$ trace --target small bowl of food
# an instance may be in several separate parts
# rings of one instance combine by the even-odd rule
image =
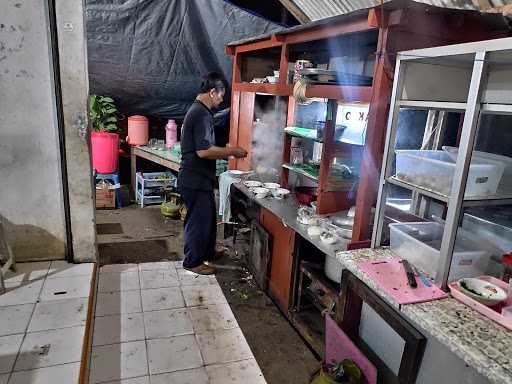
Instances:
[[[245,181],[244,184],[247,188],[252,188],[261,187],[262,183],[258,181],[248,180],[249,181]]]
[[[268,182],[270,183],[265,183],[264,182],[263,187],[268,189],[271,190],[277,189],[281,188],[280,184],[276,183],[274,183]]]
[[[334,234],[327,232],[322,232],[320,235],[320,239],[324,244],[331,245],[337,243],[338,239]]]
[[[282,199],[286,197],[290,192],[288,189],[281,188],[277,188],[275,189],[271,189],[272,196],[277,199]]]
[[[307,230],[308,235],[312,238],[317,238],[321,235],[322,231],[322,228],[319,226],[309,226]]]
[[[507,293],[500,287],[487,281],[476,278],[464,278],[458,281],[458,286],[461,292],[484,305],[489,306],[493,306],[503,301],[507,298]]]
[[[251,189],[251,191],[256,195],[254,196],[258,199],[262,199],[268,196],[269,191],[267,188],[256,187]]]

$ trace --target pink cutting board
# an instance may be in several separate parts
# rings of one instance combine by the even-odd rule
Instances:
[[[336,363],[345,359],[349,359],[356,363],[363,373],[367,384],[377,384],[377,371],[375,367],[340,328],[332,318],[328,315],[326,315],[326,325],[325,340],[326,344],[325,357],[326,364]]]
[[[379,287],[400,304],[410,304],[431,301],[445,298],[449,295],[433,284],[429,287],[425,286],[420,278],[416,278],[417,284],[417,288],[412,288],[408,285],[407,278],[399,258],[390,258],[382,260],[358,262],[358,266],[374,281],[379,285]]]

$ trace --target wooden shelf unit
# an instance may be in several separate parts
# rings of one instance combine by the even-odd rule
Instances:
[[[356,205],[352,243],[355,247],[369,246],[371,213],[377,199],[380,172],[384,150],[385,135],[392,89],[395,58],[398,51],[479,40],[506,36],[509,28],[499,15],[482,15],[477,12],[440,8],[408,1],[393,1],[381,6],[335,17],[227,45],[226,53],[233,56],[230,145],[244,147],[250,154],[254,111],[254,94],[263,93],[292,99],[293,85],[288,83],[288,71],[291,53],[295,47],[306,44],[313,46],[317,43],[355,37],[365,34],[375,36],[375,62],[373,70],[373,82],[371,86],[346,85],[312,85],[308,89],[305,96],[330,99],[345,102],[355,102],[370,103],[365,145],[362,152],[360,174],[355,201],[349,201],[347,192],[332,192],[321,188],[327,181],[320,176],[319,201],[323,214]],[[255,84],[241,81],[249,76],[242,76],[242,67],[247,66],[248,56],[265,57],[265,51],[270,52],[267,67],[276,63],[276,50],[280,50],[279,65],[274,68],[280,72],[279,82],[275,84]],[[241,160],[229,160],[229,169],[249,170],[252,165],[249,158]],[[288,102],[288,123],[292,114],[289,107],[294,103]],[[285,148],[289,143],[290,135],[285,135]],[[322,164],[323,168],[329,167],[325,160]],[[463,107],[454,104],[455,110]],[[327,152],[336,150],[328,147]],[[325,168],[321,175],[326,175]]]

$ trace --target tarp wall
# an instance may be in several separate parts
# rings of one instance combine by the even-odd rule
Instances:
[[[108,95],[114,98],[122,113],[137,114],[167,118],[182,118],[196,95],[202,74],[211,71],[221,72],[230,82],[232,58],[224,53],[224,46],[229,42],[282,29],[278,25],[240,9],[222,0],[87,0],[87,28],[90,93]]]

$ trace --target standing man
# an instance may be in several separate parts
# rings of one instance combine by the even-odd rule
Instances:
[[[213,120],[213,111],[222,103],[226,88],[226,82],[220,74],[212,72],[204,76],[198,96],[187,112],[183,124],[181,142],[182,159],[178,179],[178,187],[187,210],[185,221],[184,240],[184,250],[185,258],[183,262],[183,268],[199,274],[215,274],[215,269],[203,262],[213,259],[215,253],[217,216],[214,195],[216,164],[216,159],[225,159],[231,156],[242,158],[247,157],[247,152],[241,148],[215,147],[215,140]]]

